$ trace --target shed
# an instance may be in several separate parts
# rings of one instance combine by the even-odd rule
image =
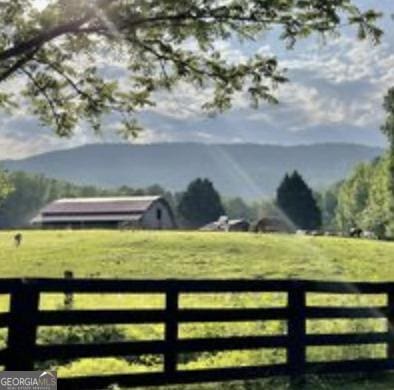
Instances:
[[[241,219],[237,219],[231,220],[226,216],[222,216],[216,221],[206,225],[199,230],[206,231],[216,231],[239,232],[245,232],[249,231],[250,223],[245,220]]]
[[[122,228],[159,229],[174,229],[176,226],[174,215],[169,204],[163,197],[157,196],[137,196],[139,197],[83,198],[73,198],[56,200],[47,206],[31,221],[32,225],[47,228]]]
[[[278,217],[265,217],[260,219],[255,226],[253,230],[257,233],[294,233],[294,228],[290,222],[284,218]]]
[[[233,232],[248,232],[250,228],[250,226],[249,222],[243,219],[239,219],[237,220],[230,220],[229,223],[228,227],[228,231]]]

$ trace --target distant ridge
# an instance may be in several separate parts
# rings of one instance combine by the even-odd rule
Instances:
[[[190,181],[197,177],[209,177],[224,196],[240,196],[251,199],[272,195],[284,174],[295,169],[299,170],[313,187],[318,188],[329,185],[346,177],[357,163],[374,159],[384,152],[381,148],[342,143],[287,146],[248,144],[231,144],[219,145],[191,143],[165,143],[144,145],[112,144],[92,144],[67,150],[55,151],[19,160],[6,160],[1,163],[4,167],[12,171],[24,171],[44,174],[49,177],[66,180],[79,184],[89,184],[104,187],[118,187],[124,185],[132,187],[144,187],[154,184],[159,184],[172,191],[182,191]]]

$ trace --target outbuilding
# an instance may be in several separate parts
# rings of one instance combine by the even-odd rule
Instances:
[[[140,196],[136,197],[86,198],[73,198],[56,200],[44,208],[31,222],[33,226],[38,226],[44,228],[123,228],[150,229],[172,229],[176,228],[176,223],[174,215],[169,204],[163,197],[157,196]]]
[[[222,216],[216,221],[208,224],[199,230],[206,231],[212,231],[235,232],[245,232],[249,231],[250,225],[246,220],[242,219],[237,219],[231,220],[226,216]]]
[[[296,229],[292,225],[290,221],[284,217],[278,217],[265,217],[260,219],[254,227],[254,232],[259,233],[294,233]]]

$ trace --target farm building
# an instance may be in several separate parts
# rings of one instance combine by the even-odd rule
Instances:
[[[250,224],[245,220],[241,219],[231,220],[226,216],[223,216],[219,218],[219,220],[211,223],[201,228],[200,230],[205,231],[216,231],[237,232],[245,232],[249,231]]]
[[[253,230],[257,233],[294,233],[295,230],[290,221],[283,217],[264,217],[258,221]]]
[[[159,196],[141,196],[139,197],[90,198],[63,199],[55,201],[44,208],[31,222],[33,226],[39,226],[45,228],[124,228],[155,229],[174,229],[176,226],[175,218],[170,206],[166,200]]]

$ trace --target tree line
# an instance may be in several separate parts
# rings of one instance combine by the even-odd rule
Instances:
[[[276,200],[264,200],[247,203],[241,197],[229,198],[221,196],[209,179],[198,178],[190,183],[183,192],[173,193],[156,184],[143,189],[137,189],[125,186],[115,189],[105,189],[92,186],[77,185],[59,180],[47,178],[43,175],[31,174],[23,172],[13,172],[2,176],[4,185],[3,199],[0,203],[0,228],[15,228],[27,226],[32,218],[45,206],[52,201],[61,198],[90,197],[157,195],[165,197],[174,211],[180,227],[196,229],[217,220],[221,216],[225,215],[232,219],[244,219],[253,223],[263,216],[276,215],[279,207],[297,227],[304,229],[318,229],[321,225],[321,213],[313,192],[306,184],[298,172],[285,176],[278,190]]]
[[[314,230],[321,229],[347,233],[351,228],[356,227],[373,232],[377,237],[384,238],[392,237],[394,232],[394,220],[391,207],[392,198],[390,174],[391,154],[387,153],[373,162],[360,164],[349,178],[321,192],[313,191],[297,171],[285,175],[278,188],[274,199],[257,201],[249,203],[239,197],[233,198],[222,197],[209,179],[196,179],[182,192],[173,193],[156,184],[143,189],[138,189],[125,186],[115,189],[105,189],[87,185],[77,185],[39,175],[22,172],[5,173],[0,171],[0,228],[15,228],[27,226],[30,220],[46,205],[52,201],[60,198],[122,196],[159,195],[165,197],[174,211],[180,227],[187,228],[198,228],[217,220],[221,215],[226,215],[231,219],[245,219],[253,224],[263,217],[284,217],[292,223],[295,229]]]
[[[392,237],[394,232],[394,223],[391,205],[392,199],[392,195],[390,185],[391,182],[389,173],[390,167],[390,157],[387,153],[384,157],[377,159],[373,163],[359,165],[354,171],[350,178],[343,182],[339,188],[337,194],[337,204],[335,214],[335,222],[339,230],[345,231],[354,226],[373,232],[377,237],[382,238]]]
[[[381,131],[387,138],[389,146],[388,151],[381,157],[370,163],[359,164],[349,178],[329,189],[322,198],[326,201],[328,213],[327,218],[331,225],[342,231],[346,231],[353,226],[372,232],[377,238],[394,238],[394,88],[390,88],[384,98],[383,105],[386,115],[385,121],[381,127]]]

